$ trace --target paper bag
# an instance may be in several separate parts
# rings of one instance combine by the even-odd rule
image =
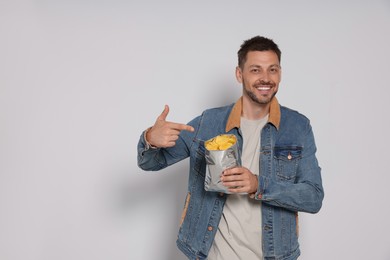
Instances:
[[[237,139],[235,135],[229,134],[222,134],[210,139],[205,142],[205,155],[207,166],[207,168],[205,180],[204,187],[206,191],[213,191],[218,192],[229,193],[228,188],[223,185],[220,179],[222,172],[226,169],[234,167],[239,165],[238,150],[237,143]]]

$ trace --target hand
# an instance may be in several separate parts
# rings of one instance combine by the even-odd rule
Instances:
[[[193,132],[194,128],[191,126],[184,124],[177,123],[171,122],[166,121],[166,118],[169,112],[169,106],[165,105],[164,111],[158,117],[154,125],[147,131],[146,136],[146,140],[153,146],[161,148],[171,147],[175,146],[176,142],[181,131],[183,130]]]
[[[256,176],[248,169],[244,167],[234,167],[223,171],[221,176],[221,180],[224,186],[228,187],[228,191],[234,193],[245,193],[252,194],[256,192],[258,187],[258,180]]]

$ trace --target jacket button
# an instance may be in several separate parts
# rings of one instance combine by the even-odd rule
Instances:
[[[222,193],[221,191],[219,194],[220,197],[223,197],[224,195],[223,191]]]
[[[271,226],[267,225],[265,225],[264,227],[264,231],[265,229],[267,231],[272,229]]]
[[[213,229],[212,225],[211,227],[210,225],[208,228],[208,231],[212,231]]]

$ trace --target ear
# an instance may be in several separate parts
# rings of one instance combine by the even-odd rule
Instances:
[[[282,77],[282,69],[280,66],[279,79],[279,83],[281,81]]]
[[[242,72],[240,67],[238,65],[236,68],[235,75],[236,73],[236,78],[239,83],[242,83],[243,82],[242,77]]]

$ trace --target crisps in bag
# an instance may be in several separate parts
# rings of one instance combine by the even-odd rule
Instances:
[[[205,141],[205,155],[207,166],[207,171],[205,179],[204,187],[206,191],[211,191],[229,193],[228,188],[223,185],[220,179],[221,173],[226,169],[234,167],[239,165],[238,153],[237,142],[236,136],[231,134],[222,134],[215,137]]]

